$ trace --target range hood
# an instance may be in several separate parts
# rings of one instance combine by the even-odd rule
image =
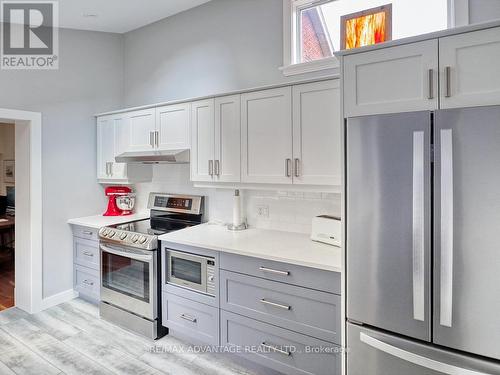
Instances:
[[[151,164],[185,164],[190,162],[190,151],[187,149],[182,149],[180,150],[158,151],[127,152],[123,153],[115,157],[115,161],[118,163],[122,163]]]

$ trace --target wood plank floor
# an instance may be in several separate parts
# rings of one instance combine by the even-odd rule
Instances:
[[[0,374],[36,375],[47,374],[125,374],[142,375],[157,374],[180,375],[257,375],[258,373],[232,361],[224,356],[211,353],[196,354],[188,350],[178,350],[188,348],[187,344],[170,336],[154,341],[143,338],[99,319],[97,307],[80,299],[77,299],[36,314],[30,315],[16,308],[10,309],[0,312]],[[153,351],[153,346],[162,350]]]

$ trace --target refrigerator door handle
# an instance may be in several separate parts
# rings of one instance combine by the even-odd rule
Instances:
[[[489,375],[485,373],[464,368],[444,363],[400,348],[387,343],[361,332],[360,335],[360,341],[378,350],[410,363],[435,371],[445,374],[452,375]]]
[[[421,321],[425,321],[425,279],[424,275],[425,257],[425,182],[424,131],[415,131],[413,134],[413,183],[412,202],[412,220],[413,232],[412,244],[413,256],[412,262],[413,272],[413,316],[415,320]]]
[[[441,228],[440,249],[440,326],[452,327],[453,277],[453,214],[453,154],[452,129],[441,129],[440,132],[441,151],[440,155],[441,165],[440,177],[441,181],[441,186],[440,197],[441,205],[440,224]]]

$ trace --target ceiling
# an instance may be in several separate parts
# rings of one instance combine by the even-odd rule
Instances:
[[[211,0],[59,0],[59,21],[60,27],[65,28],[108,32],[123,33],[133,30],[210,1]]]

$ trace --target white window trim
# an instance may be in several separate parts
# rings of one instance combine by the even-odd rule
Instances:
[[[285,76],[289,76],[320,71],[330,69],[334,69],[337,74],[339,70],[339,60],[335,57],[331,57],[310,62],[298,63],[296,61],[298,44],[297,35],[297,31],[298,13],[301,9],[327,2],[330,0],[283,0],[283,65],[280,69]],[[469,0],[448,0],[448,28],[464,26],[469,24]]]

